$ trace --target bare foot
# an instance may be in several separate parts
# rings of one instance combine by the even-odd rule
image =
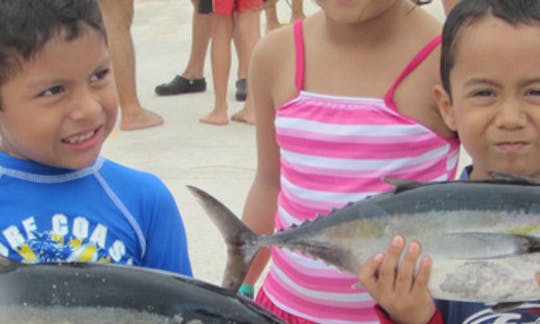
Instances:
[[[199,119],[199,122],[208,124],[217,125],[223,126],[228,124],[228,118],[226,113],[218,112],[214,110],[209,114]]]
[[[234,114],[231,118],[233,121],[246,123],[251,125],[255,125],[255,117],[252,111],[245,108],[243,108],[243,109]]]
[[[163,118],[158,114],[143,108],[135,114],[122,114],[120,123],[119,128],[122,130],[134,130],[148,128],[158,126],[163,124],[164,122]]]

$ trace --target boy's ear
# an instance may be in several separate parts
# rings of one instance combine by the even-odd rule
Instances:
[[[447,127],[454,131],[458,130],[457,129],[454,111],[451,98],[444,88],[440,85],[436,85],[434,89],[434,95],[441,115]]]

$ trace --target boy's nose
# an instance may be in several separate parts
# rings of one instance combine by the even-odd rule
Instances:
[[[525,126],[527,119],[525,111],[522,103],[517,100],[508,100],[499,107],[496,118],[497,126],[502,128],[511,129],[520,128]]]
[[[76,95],[74,96],[72,105],[71,106],[70,117],[75,120],[90,118],[100,111],[101,111],[102,107],[99,99],[99,95],[89,89],[85,89],[87,90],[78,91]]]

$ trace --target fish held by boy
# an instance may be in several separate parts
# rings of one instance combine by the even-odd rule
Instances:
[[[270,246],[282,247],[308,255],[355,275],[368,258],[379,252],[385,251],[392,237],[397,234],[420,242],[424,254],[433,259],[429,288],[433,297],[439,299],[481,302],[503,308],[523,301],[540,299],[540,289],[534,278],[540,263],[540,183],[529,180],[493,173],[494,179],[486,181],[461,181],[422,183],[387,179],[396,186],[394,190],[367,198],[334,210],[326,216],[268,235],[257,235],[250,230],[226,207],[206,192],[193,186],[188,186],[222,233],[228,248],[227,264],[223,280],[223,287],[236,291],[242,282],[253,258],[260,248]]]
[[[102,322],[111,323],[193,323],[233,323],[280,324],[284,322],[250,300],[221,287],[190,277],[167,271],[143,267],[105,263],[67,263],[25,264],[0,256],[0,323],[98,323]],[[96,318],[84,318],[85,313]]]

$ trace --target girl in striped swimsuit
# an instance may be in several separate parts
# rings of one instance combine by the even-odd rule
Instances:
[[[446,127],[436,107],[431,88],[440,82],[438,74],[441,23],[409,0],[316,0],[322,10],[303,20],[269,34],[258,43],[252,61],[249,84],[255,109],[258,156],[257,173],[246,202],[243,221],[258,233],[267,233],[297,224],[350,202],[391,189],[381,177],[403,178],[420,181],[453,180],[456,171],[459,143],[454,133]],[[270,254],[273,263],[255,300],[290,323],[374,323],[378,321],[373,309],[374,302],[364,290],[353,287],[359,280],[317,260],[285,249],[273,249],[258,254],[245,281],[245,285],[253,285],[264,269]]]

